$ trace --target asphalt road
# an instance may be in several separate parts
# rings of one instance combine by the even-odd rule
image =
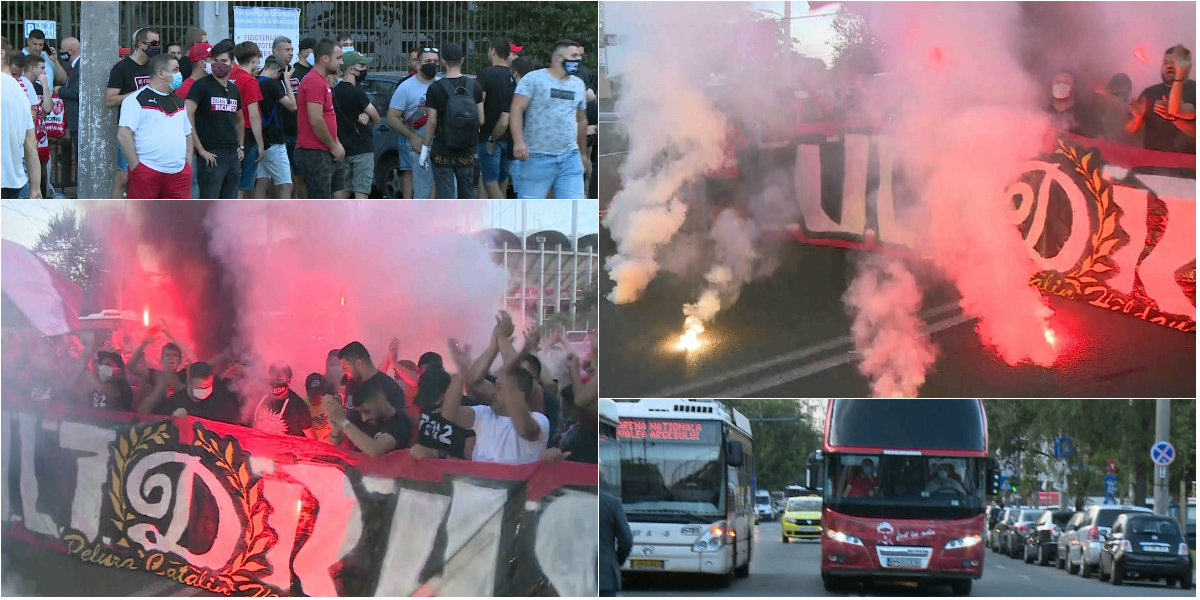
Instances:
[[[719,314],[705,335],[711,342],[696,353],[682,353],[671,348],[682,330],[682,304],[695,301],[703,281],[661,274],[636,303],[618,306],[601,299],[600,317],[608,343],[601,348],[607,374],[601,382],[602,397],[850,397],[870,394],[869,381],[857,371],[859,359],[849,336],[851,322],[841,300],[863,252],[786,242],[781,247],[778,270],[768,279],[745,286],[737,304]],[[1052,368],[1024,365],[1012,368],[979,341],[972,319],[957,308],[958,294],[945,282],[928,282],[922,315],[940,352],[918,394],[933,397],[1196,397],[1196,334],[1173,331],[1126,315],[1111,313],[1082,302],[1051,299],[1056,314],[1051,323],[1059,339],[1060,359]],[[601,206],[606,208],[620,187],[618,170],[625,146],[615,134],[601,135]],[[616,250],[607,228],[602,228],[601,251],[606,257]],[[601,282],[602,297],[613,289],[606,271]]]
[[[141,571],[125,571],[84,562],[41,546],[5,537],[0,555],[0,593],[5,596],[188,596],[213,597],[222,596],[200,588],[177,583],[167,578]]]
[[[737,580],[726,588],[713,580],[681,575],[645,576],[626,580],[621,595],[630,596],[878,596],[953,596],[947,585],[917,585],[901,583],[880,583],[837,592],[825,592],[819,573],[820,545],[818,541],[795,540],[785,545],[781,542],[778,522],[762,522],[756,527],[754,548],[749,578]],[[1042,567],[988,551],[985,555],[983,577],[973,583],[972,596],[1112,597],[1194,597],[1195,589],[1184,590],[1176,586],[1168,588],[1161,583],[1131,581],[1119,586],[1099,582],[1094,575],[1088,581],[1050,566]]]

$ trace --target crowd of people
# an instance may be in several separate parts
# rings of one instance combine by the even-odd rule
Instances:
[[[263,373],[253,374],[232,350],[201,361],[163,325],[152,327],[132,353],[113,347],[111,337],[95,336],[87,343],[67,335],[58,346],[35,334],[5,339],[4,396],[37,402],[64,401],[97,409],[176,417],[195,417],[250,427],[265,433],[298,437],[375,457],[405,450],[417,458],[446,458],[512,464],[568,460],[596,464],[598,450],[596,365],[593,358],[583,363],[556,326],[545,344],[536,325],[525,332],[519,348],[512,342],[515,326],[509,314],[500,311],[485,350],[473,356],[470,347],[450,339],[450,361],[435,352],[425,352],[415,362],[399,358],[400,339],[393,339],[382,362],[375,364],[368,349],[358,340],[327,352],[324,371],[307,374],[299,391],[293,388],[293,370],[287,362],[271,362]],[[162,341],[157,368],[148,365],[147,348]]]
[[[226,39],[210,45],[205,30],[189,27],[181,43],[164,44],[159,32],[149,27],[135,31],[128,52],[110,70],[104,104],[119,115],[115,174],[112,198],[365,198],[378,189],[375,130],[381,123],[396,132],[401,198],[506,198],[509,183],[519,199],[596,197],[592,165],[596,150],[596,73],[582,68],[584,44],[573,40],[555,42],[546,68],[534,69],[534,58],[519,55],[522,48],[501,35],[492,39],[488,51],[490,65],[474,77],[463,72],[464,48],[455,42],[417,48],[408,54],[408,72],[388,101],[386,114],[380,114],[362,84],[375,58],[355,51],[353,35],[294,41],[281,35],[274,40],[269,57],[254,43]],[[4,94],[6,105],[27,102],[32,124],[6,121],[4,180],[5,197],[51,197],[47,119],[55,96],[63,100],[65,124],[55,137],[68,138],[78,158],[80,41],[72,36],[61,40],[61,52],[46,47],[45,33],[35,29],[27,36],[25,49],[16,54],[6,39],[4,67],[23,91]],[[24,132],[34,130],[34,149],[25,150]]]

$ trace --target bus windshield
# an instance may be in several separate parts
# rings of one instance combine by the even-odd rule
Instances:
[[[913,518],[939,519],[962,518],[980,514],[984,507],[986,460],[977,458],[868,454],[827,454],[825,506],[844,514],[867,517]]]
[[[651,420],[622,418],[620,422],[618,435],[621,463],[621,498],[626,512],[632,520],[637,520],[637,513],[652,513],[655,519],[676,518],[702,520],[723,515],[725,508],[725,484],[726,470],[721,449],[721,424],[716,422]]]

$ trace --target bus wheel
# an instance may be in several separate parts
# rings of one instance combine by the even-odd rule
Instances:
[[[951,586],[952,590],[955,595],[963,596],[970,595],[973,583],[971,579],[962,579],[960,580],[955,580],[951,582]]]
[[[838,591],[841,587],[841,580],[834,576],[822,574],[822,578],[823,586],[826,591]]]

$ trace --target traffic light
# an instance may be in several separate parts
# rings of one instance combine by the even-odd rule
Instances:
[[[995,495],[999,493],[1002,485],[1003,478],[1000,470],[994,465],[993,465],[988,468],[989,482],[988,495]]]

